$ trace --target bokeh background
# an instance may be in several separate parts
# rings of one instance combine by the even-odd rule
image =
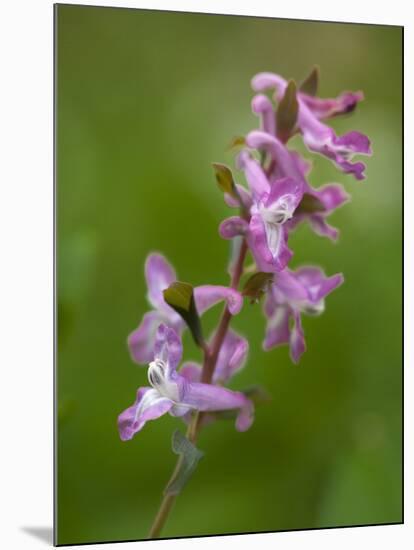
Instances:
[[[246,306],[233,325],[250,338],[251,350],[247,367],[233,382],[234,389],[262,383],[273,399],[257,409],[255,424],[246,434],[236,432],[232,422],[222,421],[203,430],[198,445],[206,454],[178,501],[162,535],[175,536],[266,531],[401,522],[401,376],[402,372],[401,257],[402,178],[401,165],[402,28],[58,5],[57,12],[57,198],[58,318],[57,403],[58,407],[57,486],[58,540],[59,544],[145,538],[176,459],[169,447],[173,430],[185,426],[168,415],[147,425],[131,442],[121,442],[117,433],[116,416],[134,401],[137,386],[146,385],[146,370],[130,362],[125,339],[148,309],[142,266],[149,251],[161,250],[175,266],[180,278],[193,284],[227,284],[228,243],[219,239],[217,225],[229,212],[216,185],[211,162],[233,163],[233,155],[225,149],[233,136],[243,134],[258,124],[250,109],[250,79],[257,71],[270,70],[301,81],[316,63],[321,67],[320,95],[333,96],[346,89],[363,89],[366,99],[351,117],[338,118],[331,123],[340,134],[354,128],[370,135],[375,155],[367,161],[368,180],[360,183],[340,173],[324,158],[314,156],[313,185],[335,181],[344,183],[353,200],[331,218],[342,231],[338,245],[315,236],[305,225],[290,240],[295,253],[292,266],[316,262],[330,274],[342,271],[347,282],[327,299],[326,311],[322,317],[303,319],[308,348],[299,367],[291,364],[286,346],[265,354],[260,348],[265,324],[259,306]],[[203,318],[207,332],[214,327],[221,308],[214,309]],[[200,359],[187,332],[184,339],[186,358]]]

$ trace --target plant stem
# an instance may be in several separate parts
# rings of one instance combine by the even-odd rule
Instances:
[[[177,495],[169,494],[165,495],[162,501],[152,525],[147,538],[150,539],[154,539],[158,538],[165,523],[171,510],[174,503]]]
[[[211,347],[210,353],[208,354],[203,366],[201,377],[201,383],[211,383],[212,378],[219,353],[227,332],[232,316],[228,308],[225,306],[213,341]],[[243,267],[247,251],[247,245],[245,240],[243,240],[235,267],[232,275],[230,287],[234,289],[237,289],[243,271]]]
[[[222,313],[220,321],[211,346],[203,346],[204,358],[201,376],[201,383],[211,383],[220,350],[225,338],[232,316],[226,305]],[[164,494],[162,501],[152,525],[147,538],[150,539],[158,538],[176,499],[177,494]],[[247,242],[243,239],[238,258],[234,268],[230,283],[230,287],[234,289],[238,288],[243,269],[245,259],[247,251]],[[186,436],[194,445],[197,439],[201,424],[200,423],[203,413],[196,412],[193,417],[188,427]],[[170,480],[173,480],[181,465],[182,457],[180,454]],[[166,487],[169,485],[169,481]]]

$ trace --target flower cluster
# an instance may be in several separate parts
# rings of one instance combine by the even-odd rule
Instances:
[[[173,416],[184,416],[193,410],[204,411],[231,410],[235,409],[239,411],[236,422],[236,428],[240,431],[245,431],[251,426],[253,413],[251,401],[239,392],[232,391],[218,385],[199,382],[198,366],[187,362],[178,373],[177,368],[180,363],[182,355],[182,343],[175,330],[162,323],[158,328],[155,338],[153,360],[149,365],[148,378],[151,387],[142,387],[138,389],[136,400],[132,406],[127,409],[119,416],[118,423],[121,440],[127,440],[132,438],[134,434],[140,431],[146,422],[159,417],[168,412]],[[228,342],[217,375],[227,378],[240,366],[240,343],[232,338]]]
[[[319,153],[332,160],[341,171],[352,175],[359,180],[364,178],[365,165],[361,162],[351,162],[355,153],[371,155],[369,139],[359,132],[353,131],[339,137],[322,121],[327,118],[351,112],[363,98],[363,94],[347,92],[334,99],[321,99],[299,91],[279,75],[261,72],[252,79],[252,86],[255,92],[274,90],[274,99],[280,106],[286,97],[296,105],[290,130],[286,136],[286,113],[281,113],[267,95],[259,93],[252,99],[252,111],[260,118],[260,130],[253,130],[244,138],[245,148],[238,154],[238,167],[243,170],[249,189],[242,192],[237,184],[238,200],[226,198],[229,205],[238,207],[242,201],[249,215],[233,216],[221,222],[219,232],[224,239],[232,239],[242,235],[246,240],[258,270],[274,274],[266,293],[264,308],[267,324],[263,348],[268,350],[280,344],[289,343],[292,359],[296,364],[306,348],[301,321],[301,313],[320,314],[324,309],[324,298],[344,281],[341,273],[327,278],[320,268],[309,266],[293,271],[287,267],[294,253],[288,247],[288,237],[300,222],[307,221],[316,234],[335,240],[338,236],[338,230],[325,221],[329,215],[348,200],[348,196],[340,184],[326,184],[317,189],[313,188],[307,180],[312,164],[287,147],[287,140],[298,132],[302,137],[304,144],[310,151]]]
[[[326,221],[329,215],[348,200],[348,196],[340,184],[327,184],[315,189],[308,182],[311,164],[286,144],[292,136],[299,134],[308,151],[328,157],[342,173],[353,175],[358,181],[364,179],[364,163],[352,161],[355,154],[371,154],[369,139],[355,130],[338,137],[325,119],[353,111],[364,94],[347,92],[333,99],[321,99],[314,95],[316,73],[300,88],[276,74],[260,73],[253,78],[252,86],[256,94],[252,101],[252,112],[259,117],[260,127],[238,141],[243,144],[235,165],[246,175],[247,188],[234,182],[230,169],[222,165],[217,178],[228,206],[239,209],[239,215],[229,217],[220,223],[219,232],[222,238],[244,242],[254,261],[255,275],[265,275],[254,299],[264,294],[263,309],[266,321],[263,349],[268,350],[282,344],[289,344],[291,359],[297,364],[306,348],[301,319],[302,314],[320,314],[324,309],[325,297],[344,282],[342,274],[327,276],[319,267],[307,266],[294,270],[289,266],[294,252],[289,248],[289,236],[301,222],[307,222],[316,234],[335,240],[339,232]],[[204,351],[204,365],[186,361],[179,370],[182,354],[181,335],[187,324],[191,328],[189,310],[197,318],[214,305],[224,300],[228,317],[238,314],[248,293],[238,290],[239,279],[243,274],[243,255],[239,273],[233,274],[231,286],[205,285],[192,289],[187,309],[166,299],[165,291],[175,284],[177,279],[174,269],[161,254],[153,253],[146,259],[145,272],[148,288],[148,299],[153,309],[145,314],[137,329],[129,335],[128,344],[132,359],[139,364],[148,364],[149,387],[139,387],[134,404],[119,415],[118,424],[121,440],[131,439],[148,421],[168,413],[190,423],[194,411],[203,412],[204,422],[216,419],[219,411],[235,411],[237,430],[248,430],[253,420],[253,404],[246,394],[224,387],[235,373],[245,365],[248,349],[248,340],[229,329],[227,321],[219,326],[208,344],[199,338],[197,342]],[[211,373],[206,382],[203,375],[208,362]],[[264,95],[269,90],[274,94]]]

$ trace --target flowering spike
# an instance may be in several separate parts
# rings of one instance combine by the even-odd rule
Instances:
[[[266,326],[263,344],[264,351],[283,344],[289,344],[291,361],[298,363],[306,349],[302,315],[320,315],[324,310],[326,296],[343,283],[343,276],[339,273],[328,277],[319,267],[307,266],[293,271],[289,265],[293,252],[288,245],[290,234],[305,219],[317,234],[336,240],[339,231],[327,223],[327,216],[350,199],[340,184],[330,183],[314,188],[307,182],[313,164],[286,145],[290,137],[298,130],[308,151],[322,154],[335,163],[343,173],[352,173],[356,179],[364,179],[365,164],[351,161],[354,154],[371,154],[369,138],[355,130],[339,136],[323,121],[331,117],[351,112],[363,98],[362,92],[346,92],[335,98],[321,99],[316,96],[319,74],[316,66],[298,89],[294,81],[271,73],[259,73],[251,80],[255,94],[251,104],[253,113],[259,117],[260,129],[252,130],[245,137],[233,139],[233,147],[242,147],[237,156],[237,167],[244,172],[247,188],[235,182],[232,172],[225,164],[213,163],[217,182],[229,207],[239,209],[239,214],[221,221],[219,232],[222,238],[232,240],[232,255],[228,270],[231,278],[229,287],[209,284],[196,287],[177,281],[175,270],[160,253],[149,254],[145,266],[149,302],[153,309],[144,315],[141,323],[127,339],[133,361],[148,364],[147,375],[149,386],[138,388],[135,402],[117,417],[121,440],[130,440],[148,422],[168,413],[189,424],[188,439],[176,431],[173,436],[173,451],[180,456],[172,480],[166,489],[161,511],[166,510],[187,481],[202,455],[194,445],[200,428],[220,418],[232,418],[238,431],[246,431],[253,422],[255,404],[267,399],[266,394],[258,386],[241,391],[234,391],[224,387],[246,363],[249,346],[248,339],[230,329],[231,318],[240,312],[245,295],[255,302],[264,296],[263,304]],[[223,300],[226,306],[208,344],[202,337],[200,315]],[[203,353],[203,365],[188,360],[180,367],[183,352],[181,334],[187,324]],[[163,512],[158,514],[151,533],[159,533]],[[272,100],[263,93],[270,88],[275,90],[273,99],[278,103],[276,111]],[[251,254],[254,263],[246,269],[244,265],[247,253]],[[248,274],[242,292],[238,290],[242,276]]]

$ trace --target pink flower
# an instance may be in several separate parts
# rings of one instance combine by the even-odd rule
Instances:
[[[201,383],[190,375],[189,366],[181,372],[177,372],[177,368],[181,360],[182,354],[182,344],[180,338],[175,330],[161,323],[157,330],[155,339],[153,361],[149,363],[148,374],[150,386],[138,388],[135,402],[118,416],[119,433],[122,440],[129,440],[142,429],[147,421],[155,419],[167,413],[173,416],[182,417],[194,410],[199,411],[210,411],[237,410],[236,427],[237,431],[245,431],[250,427],[253,421],[253,404],[244,394],[230,390],[218,385]],[[229,361],[222,357],[222,374],[226,368],[233,369],[240,367],[240,357],[234,357],[234,353],[240,355],[240,351],[235,351]],[[233,365],[228,366],[233,358]],[[222,353],[227,354],[224,347]]]
[[[297,364],[306,347],[301,320],[301,313],[315,315],[323,313],[325,305],[324,300],[327,295],[343,283],[343,274],[337,274],[327,278],[319,267],[302,267],[295,272],[288,270],[277,274],[267,294],[263,309],[267,320],[266,336],[263,345],[265,350],[287,343],[290,345],[290,352],[292,360]],[[292,319],[293,325],[289,326]]]
[[[365,178],[364,174],[365,166],[362,162],[350,162],[355,154],[371,155],[370,140],[363,133],[352,131],[342,136],[337,136],[332,128],[320,121],[322,119],[339,114],[352,111],[356,105],[363,97],[361,93],[352,93],[348,92],[335,99],[324,100],[316,99],[301,93],[296,94],[299,106],[297,125],[302,134],[304,143],[310,151],[320,153],[334,162],[341,171],[353,174],[356,179],[361,180]],[[256,75],[252,80],[252,87],[257,92],[262,92],[268,89],[275,89],[275,96],[278,101],[283,97],[287,84],[286,80],[277,74],[263,72]],[[271,120],[270,109],[271,102],[261,95],[252,108],[262,115],[262,126],[265,131],[271,134],[275,134],[276,130]]]
[[[153,357],[156,332],[160,323],[166,323],[177,332],[181,334],[185,327],[183,319],[164,301],[163,291],[176,280],[176,274],[173,268],[165,258],[160,253],[152,253],[147,258],[145,265],[145,273],[148,289],[148,300],[153,307],[151,311],[145,313],[140,324],[128,337],[128,345],[132,359],[139,364],[147,364]],[[217,285],[204,285],[194,288],[194,296],[197,310],[200,315],[221,301],[226,301],[230,311],[234,315],[240,311],[243,301],[240,293],[233,289]]]

